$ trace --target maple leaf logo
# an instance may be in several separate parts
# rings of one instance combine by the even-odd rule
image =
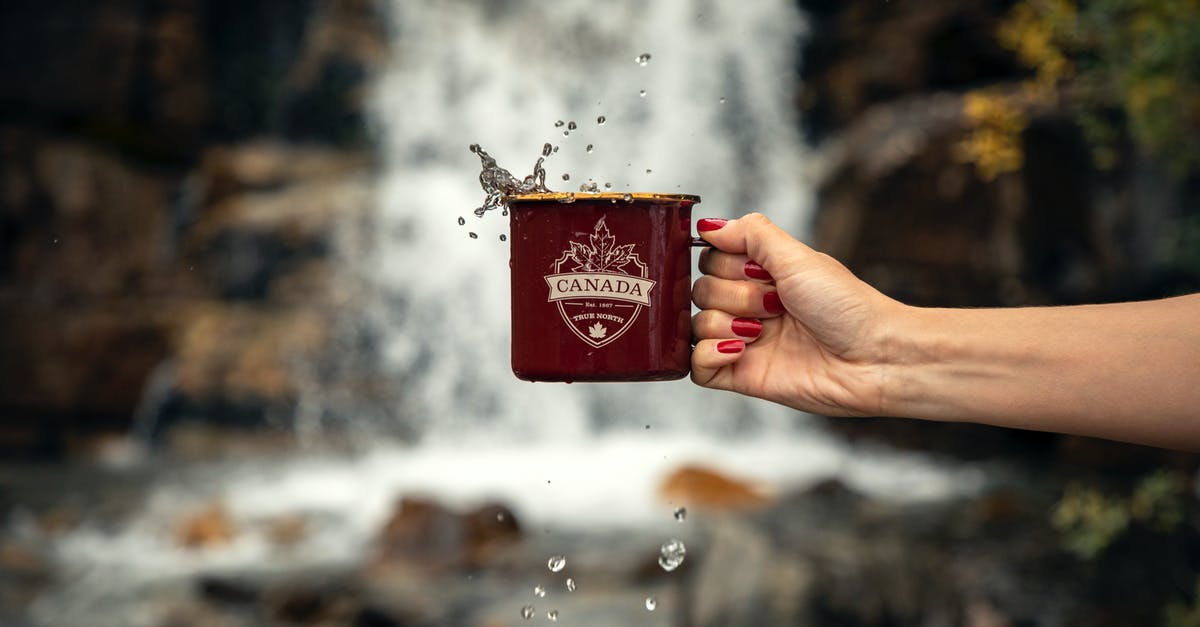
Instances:
[[[603,338],[607,335],[607,327],[598,322],[588,328],[588,333],[590,337],[597,340]]]
[[[615,240],[605,223],[605,217],[601,217],[595,226],[586,243],[573,241],[569,242],[570,248],[567,256],[576,264],[572,271],[595,272],[605,272],[618,271],[625,265],[631,261],[634,244],[615,246]]]

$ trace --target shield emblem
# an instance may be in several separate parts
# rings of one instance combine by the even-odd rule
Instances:
[[[554,274],[544,276],[549,288],[548,301],[555,303],[563,320],[578,338],[596,348],[605,347],[624,334],[637,319],[643,307],[651,307],[650,294],[656,282],[647,278],[649,270],[634,250],[635,244],[617,244],[605,223],[605,215],[597,221],[592,233],[583,241],[570,241],[569,246],[554,263]]]

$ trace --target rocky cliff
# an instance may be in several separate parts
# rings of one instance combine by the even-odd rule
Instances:
[[[385,55],[386,37],[373,1],[338,0],[283,3],[186,0],[40,3],[21,0],[0,5],[0,356],[0,450],[53,454],[86,445],[96,433],[127,430],[136,419],[151,437],[163,423],[189,416],[260,424],[272,416],[292,416],[306,390],[338,378],[319,367],[330,342],[349,341],[344,308],[353,285],[331,262],[340,246],[353,245],[365,225],[372,156],[364,122],[363,97],[369,75]]]

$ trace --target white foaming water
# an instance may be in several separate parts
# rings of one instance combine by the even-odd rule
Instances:
[[[57,555],[65,566],[89,573],[41,602],[39,615],[95,620],[95,603],[111,603],[131,581],[144,583],[206,570],[276,568],[359,559],[401,495],[423,493],[464,508],[492,498],[511,505],[522,522],[582,529],[674,524],[673,506],[654,493],[664,475],[684,464],[702,462],[775,487],[799,486],[834,474],[867,493],[894,500],[938,498],[981,486],[979,470],[947,470],[917,454],[854,451],[809,427],[796,412],[764,402],[699,388],[688,382],[590,385],[532,384],[516,380],[509,368],[509,321],[506,219],[495,211],[477,219],[479,159],[466,148],[478,142],[518,177],[528,173],[546,141],[559,148],[544,161],[551,187],[566,191],[588,179],[621,191],[701,194],[697,218],[761,210],[794,233],[806,222],[811,197],[802,183],[804,154],[793,113],[795,46],[804,25],[791,0],[720,3],[711,0],[504,2],[397,0],[393,3],[395,56],[373,94],[386,168],[380,184],[376,248],[357,257],[378,296],[368,312],[381,340],[385,368],[400,387],[393,419],[413,426],[421,440],[409,447],[382,443],[360,455],[262,462],[162,480],[141,512],[120,528],[82,528],[59,541]],[[226,504],[240,530],[233,544],[200,552],[177,548],[171,537],[179,515],[215,497]],[[300,513],[312,523],[304,542],[283,551],[269,543],[263,520]],[[155,624],[125,612],[115,624]],[[556,120],[575,121],[577,128],[564,138]]]
[[[803,23],[790,0],[772,0],[739,5],[693,0],[594,2],[571,0],[560,2],[395,2],[397,46],[393,64],[378,87],[376,103],[388,161],[382,190],[378,253],[365,264],[381,295],[374,319],[383,333],[385,359],[405,387],[397,419],[416,424],[425,441],[581,442],[604,430],[653,426],[662,437],[677,431],[726,435],[794,429],[795,413],[696,387],[687,382],[595,386],[524,383],[514,379],[509,366],[508,248],[499,238],[508,225],[498,211],[476,219],[470,212],[484,200],[478,185],[479,160],[466,147],[477,142],[518,178],[530,172],[546,141],[560,148],[544,162],[551,188],[573,192],[581,182],[612,183],[614,191],[690,193],[704,197],[696,216],[728,216],[761,209],[792,230],[805,222],[811,198],[802,183],[802,149],[793,112],[795,47]]]

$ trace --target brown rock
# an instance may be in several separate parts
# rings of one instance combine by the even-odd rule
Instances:
[[[209,504],[203,509],[184,517],[177,525],[175,531],[175,540],[178,545],[189,548],[204,548],[228,544],[235,538],[237,531],[234,521],[222,502],[214,502]]]
[[[748,510],[760,508],[770,503],[771,499],[766,489],[747,480],[734,477],[722,471],[699,466],[684,466],[671,473],[660,485],[658,490],[659,498],[670,504],[713,510]]]
[[[510,510],[503,505],[489,504],[465,514],[459,514],[430,499],[418,497],[403,497],[381,532],[378,542],[378,560],[380,565],[396,560],[434,570],[454,568],[475,568],[486,566],[500,550],[521,540],[520,526]]]
[[[293,514],[273,518],[267,522],[266,535],[274,544],[282,546],[292,546],[303,540],[307,536],[308,530],[307,520],[303,515]]]

